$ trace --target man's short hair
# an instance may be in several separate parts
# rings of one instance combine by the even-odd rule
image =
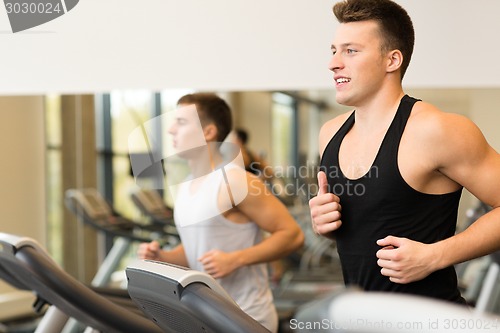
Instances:
[[[232,114],[229,105],[220,97],[213,93],[193,93],[182,96],[178,101],[177,104],[195,104],[202,126],[212,122],[217,127],[217,141],[220,142],[224,141],[227,136],[230,132],[232,128]]]
[[[396,49],[400,50],[403,56],[403,62],[401,66],[401,79],[403,78],[409,65],[413,52],[415,37],[414,27],[411,19],[406,10],[394,1],[388,0],[344,0],[333,5],[333,11],[339,23],[346,23],[373,20],[378,22],[380,28],[380,32],[382,43],[382,53]]]

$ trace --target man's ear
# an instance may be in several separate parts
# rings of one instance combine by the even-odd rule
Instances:
[[[400,50],[393,50],[388,53],[387,58],[387,72],[394,72],[401,68],[403,60],[403,56]]]
[[[205,140],[208,142],[216,141],[218,132],[217,128],[214,123],[210,123],[203,127],[204,137],[205,135]]]

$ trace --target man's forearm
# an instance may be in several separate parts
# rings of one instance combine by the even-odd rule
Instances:
[[[446,267],[489,254],[500,249],[500,208],[497,208],[482,216],[464,231],[452,237],[434,244],[438,259],[436,263],[438,269]]]

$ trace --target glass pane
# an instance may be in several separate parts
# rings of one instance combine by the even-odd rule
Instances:
[[[46,179],[47,183],[46,188],[47,226],[47,248],[56,262],[62,263],[62,224],[64,208],[62,194],[62,159],[61,146],[62,142],[61,105],[61,99],[60,95],[45,95],[45,114],[46,152]]]
[[[132,202],[130,198],[130,192],[136,186],[132,172],[129,155],[129,139],[135,137],[130,135],[137,129],[141,130],[146,122],[150,120],[153,116],[153,92],[146,90],[140,90],[136,91],[114,91],[110,94],[111,110],[112,155],[113,180],[113,206],[120,214],[128,218],[135,219],[139,219],[138,210]],[[138,143],[143,147],[143,141]],[[144,140],[142,136],[138,140]]]
[[[289,166],[293,165],[292,147],[293,141],[292,139],[294,126],[293,121],[294,115],[293,102],[293,98],[284,94],[278,93],[273,93],[272,120],[272,159],[274,167],[279,169],[286,170]]]
[[[49,147],[60,146],[61,144],[62,129],[61,124],[61,116],[60,112],[61,106],[61,102],[60,95],[45,95],[46,123],[46,142]]]
[[[131,200],[130,195],[131,191],[135,186],[134,178],[130,175],[130,162],[128,156],[115,156],[113,158],[113,180],[114,182],[113,187],[114,207],[121,215],[134,220],[139,220],[141,217],[140,213]]]
[[[110,94],[111,98],[112,136],[112,149],[114,153],[119,153],[128,154],[128,139],[133,130],[141,126],[152,117],[153,93],[150,91],[115,91]]]
[[[61,161],[62,155],[60,149],[52,149],[47,151],[46,161],[47,183],[46,196],[47,194],[47,249],[57,263],[62,263],[62,230],[63,210],[64,210],[62,194],[62,175]]]

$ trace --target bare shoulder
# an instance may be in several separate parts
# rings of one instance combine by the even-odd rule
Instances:
[[[339,115],[323,124],[320,130],[319,137],[319,147],[320,155],[322,155],[324,150],[329,142],[332,138],[338,131],[352,113],[354,111],[350,111]]]
[[[406,151],[411,153],[413,161],[419,161],[420,165],[424,162],[433,170],[465,188],[480,200],[495,207],[500,205],[500,155],[488,143],[480,129],[471,120],[464,116],[456,114],[443,112],[429,103],[417,102],[407,125],[408,131],[405,130],[401,143],[406,142]]]
[[[435,139],[452,138],[460,141],[472,139],[471,138],[479,135],[479,139],[483,137],[478,127],[468,118],[462,115],[446,112],[429,103],[423,102],[417,102],[414,107],[408,125],[410,130],[414,131],[415,134],[419,133],[422,135],[421,139]]]
[[[430,103],[422,102],[417,102],[414,107],[406,129],[410,141],[416,144],[421,148],[434,152],[437,160],[442,158],[448,160],[453,157],[459,158],[462,155],[472,156],[477,153],[481,153],[488,145],[481,131],[471,120],[464,116],[458,114],[445,112]]]

